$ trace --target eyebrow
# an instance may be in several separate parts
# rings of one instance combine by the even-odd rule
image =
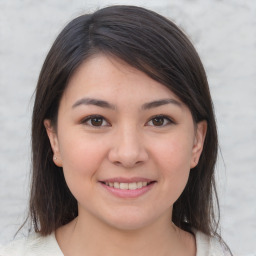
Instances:
[[[162,99],[158,100],[143,104],[142,106],[142,110],[146,110],[151,109],[157,107],[159,107],[163,105],[169,104],[173,104],[177,106],[182,107],[182,103],[174,99],[166,98],[168,99]]]
[[[79,107],[77,106],[84,105],[93,105],[98,106],[104,108],[113,109],[113,110],[117,108],[115,106],[111,104],[106,101],[97,99],[89,98],[83,98],[79,100],[73,104],[72,108]]]
[[[106,101],[98,99],[90,98],[82,98],[73,104],[72,107],[73,108],[77,107],[81,105],[93,105],[114,110],[116,109],[116,106]],[[143,104],[141,108],[143,110],[147,110],[158,107],[168,104],[173,104],[177,106],[182,107],[182,103],[174,99],[168,98],[166,99],[162,99],[146,103]]]

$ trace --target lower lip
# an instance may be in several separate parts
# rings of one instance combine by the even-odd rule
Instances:
[[[116,196],[122,198],[136,198],[143,195],[144,194],[151,190],[153,186],[154,186],[156,182],[154,182],[150,184],[141,188],[135,189],[136,190],[120,189],[108,186],[103,183],[100,184],[111,193]]]

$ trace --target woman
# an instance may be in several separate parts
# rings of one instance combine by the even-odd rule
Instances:
[[[225,246],[217,232],[218,224],[218,211],[214,212],[214,202],[218,202],[215,188],[214,173],[218,145],[216,127],[211,98],[205,72],[199,57],[189,40],[172,22],[153,12],[139,7],[127,6],[113,6],[99,10],[92,14],[83,15],[70,22],[58,36],[45,61],[37,84],[32,124],[33,174],[30,201],[30,217],[35,233],[25,239],[16,241],[1,250],[0,255],[132,255],[181,255],[185,256],[226,255]]]

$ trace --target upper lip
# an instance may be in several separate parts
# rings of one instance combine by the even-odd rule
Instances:
[[[150,182],[154,181],[154,180],[146,178],[140,177],[133,177],[129,178],[121,177],[114,177],[116,178],[112,178],[101,180],[99,181],[101,182],[108,183],[106,182],[112,183],[116,182],[121,183],[126,183],[143,182]]]

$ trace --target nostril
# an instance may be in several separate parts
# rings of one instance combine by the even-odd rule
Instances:
[[[121,164],[121,162],[117,161],[115,161],[114,164],[118,166],[122,165]]]
[[[139,161],[135,162],[131,161],[130,162],[126,161],[113,161],[113,164],[117,166],[122,166],[126,168],[131,168],[135,166],[139,165],[143,163],[143,161]]]

